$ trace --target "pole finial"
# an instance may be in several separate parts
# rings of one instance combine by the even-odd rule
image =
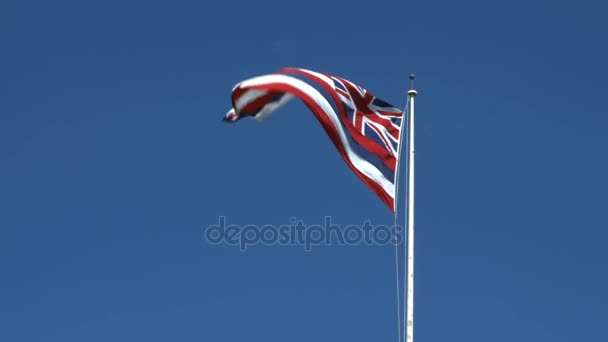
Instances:
[[[409,92],[408,93],[409,95],[414,96],[416,95],[416,91],[414,89],[414,83],[415,77],[416,77],[414,73],[411,73],[409,76],[409,78],[411,82],[411,88]]]
[[[412,87],[409,89],[411,90],[406,93],[410,96],[415,96],[419,93],[414,90],[414,80],[416,77],[416,75],[412,74],[410,74],[410,78],[411,84]]]

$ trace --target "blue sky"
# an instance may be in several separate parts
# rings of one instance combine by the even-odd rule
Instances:
[[[606,5],[598,1],[451,1],[367,2],[310,0],[306,2],[242,1],[207,4],[201,1],[108,1],[96,3],[4,0],[0,8],[0,340],[7,341],[291,341],[396,341],[393,249],[389,246],[322,246],[307,252],[300,247],[256,245],[246,251],[206,243],[203,230],[223,216],[232,224],[287,224],[292,216],[309,224],[322,224],[326,214],[337,224],[391,224],[392,214],[347,168],[314,118],[301,103],[293,102],[261,124],[248,119],[231,126],[219,122],[230,105],[230,91],[236,82],[290,65],[338,75],[360,84],[384,100],[402,107],[411,71],[417,73],[417,253],[416,340],[421,341],[605,341],[608,277],[606,270],[608,164],[605,101],[608,52]]]

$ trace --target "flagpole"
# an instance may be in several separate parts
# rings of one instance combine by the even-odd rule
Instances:
[[[407,260],[406,293],[406,325],[405,342],[413,342],[414,326],[414,170],[415,162],[414,129],[414,104],[417,91],[413,89],[415,75],[411,74],[409,78],[412,84],[412,89],[407,92],[410,99],[409,128],[409,152],[408,167],[408,193],[407,202],[408,206],[407,219]]]

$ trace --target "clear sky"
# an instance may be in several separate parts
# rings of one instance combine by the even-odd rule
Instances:
[[[328,214],[336,224],[392,224],[391,213],[344,164],[313,115],[295,100],[262,124],[249,119],[230,126],[220,121],[230,106],[230,91],[236,82],[292,65],[345,77],[397,106],[404,106],[408,73],[417,73],[417,255],[416,338],[419,342],[442,341],[490,342],[533,341],[606,341],[608,206],[606,110],[608,43],[607,5],[600,1],[515,0],[511,1],[251,1],[5,1],[0,2],[0,341],[34,341],[194,341],[389,342],[396,341],[394,259],[392,246],[320,246],[307,253],[301,246],[256,245],[243,252],[232,246],[208,244],[203,231],[224,215],[229,224],[288,224],[292,218],[319,225]]]

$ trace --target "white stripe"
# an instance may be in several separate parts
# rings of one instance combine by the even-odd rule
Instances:
[[[244,107],[250,103],[251,103],[260,97],[265,95],[267,92],[263,90],[253,89],[249,89],[243,93],[235,102],[234,106],[237,113],[241,113],[240,112]],[[242,83],[240,87],[243,87]]]
[[[373,104],[369,104],[370,109],[374,110],[375,111],[382,111],[387,112],[394,113],[398,114],[403,112],[401,110],[394,107],[383,107],[377,106]]]
[[[335,88],[335,85],[332,79],[332,78],[320,73],[313,71],[305,69],[298,69],[301,71],[312,75],[322,80],[333,88]]]
[[[331,106],[323,96],[318,91],[308,84],[298,79],[286,75],[274,74],[253,78],[242,82],[240,87],[253,87],[263,85],[270,83],[279,83],[288,85],[296,88],[303,92],[313,100],[327,115],[336,129],[348,158],[357,170],[381,186],[390,197],[394,199],[395,188],[392,180],[388,180],[377,168],[354,152],[351,147],[338,117]]]
[[[280,100],[267,103],[254,117],[255,120],[261,121],[265,119],[271,115],[274,111],[282,106],[294,98],[294,94],[285,93],[280,99]]]
[[[375,112],[375,114],[377,117],[385,120],[390,124],[396,129],[400,131],[400,125],[395,125],[397,124],[393,123],[392,119],[396,119],[403,120],[403,117],[389,116],[384,115],[377,112]]]

